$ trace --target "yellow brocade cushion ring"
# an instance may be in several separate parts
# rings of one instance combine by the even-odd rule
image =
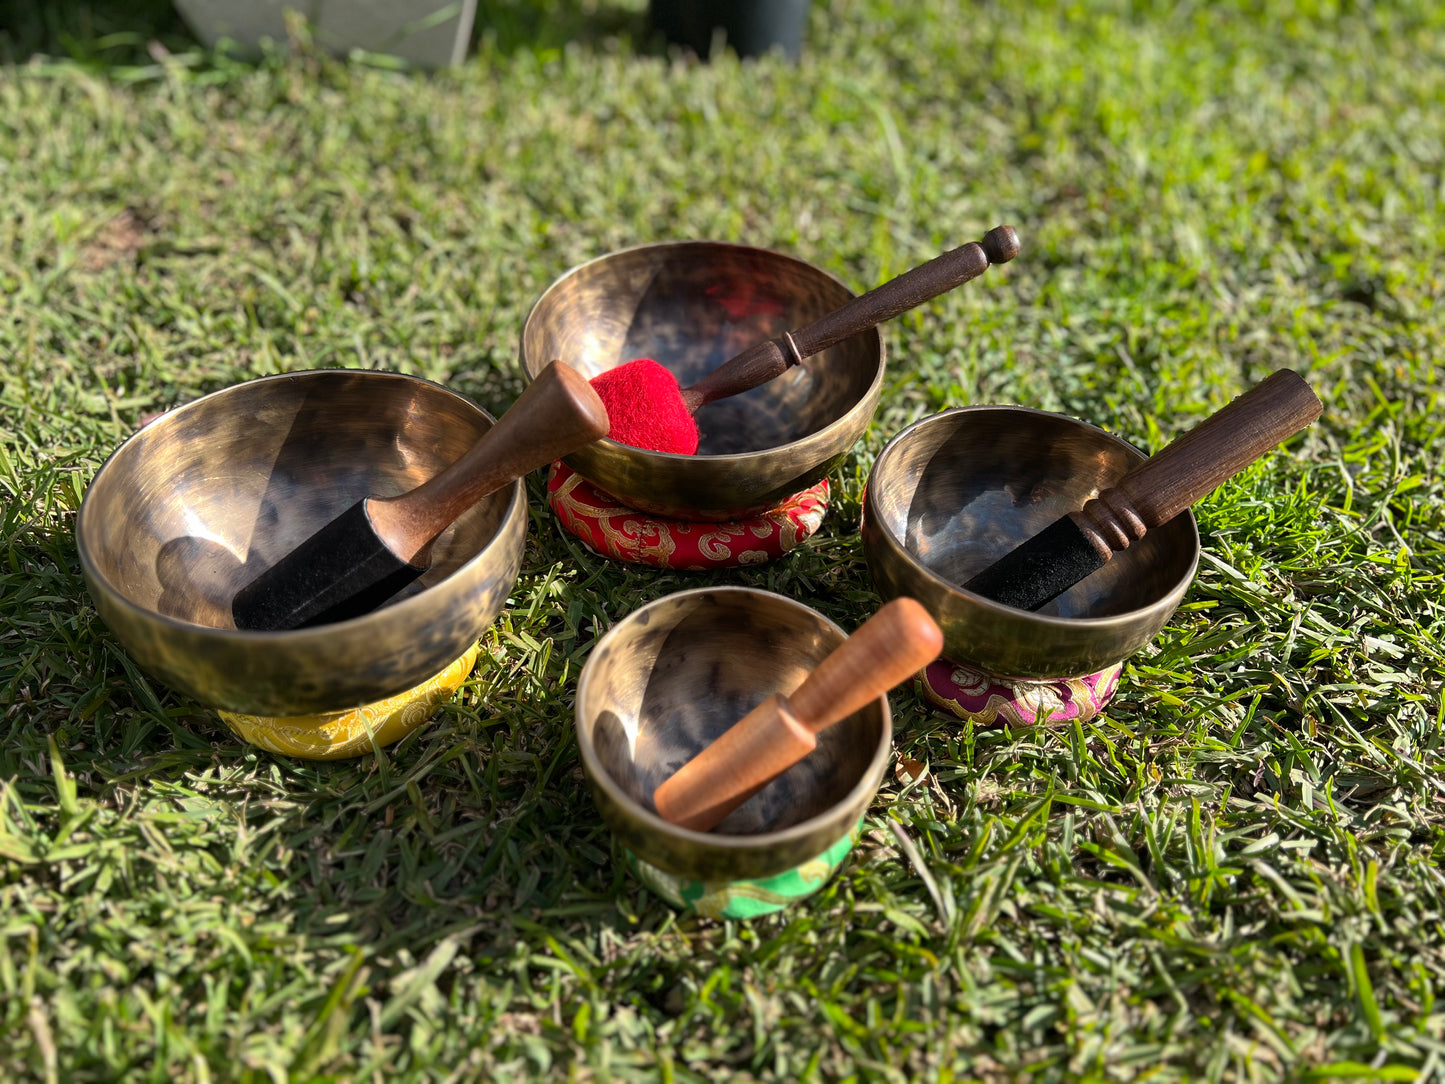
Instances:
[[[310,759],[338,759],[359,756],[397,741],[430,719],[437,706],[453,695],[472,671],[480,650],[476,641],[463,654],[433,677],[397,695],[344,711],[299,716],[269,717],[219,711],[221,718],[238,737],[269,752]]]

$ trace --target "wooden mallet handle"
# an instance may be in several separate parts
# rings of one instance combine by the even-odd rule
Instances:
[[[1250,389],[1127,474],[1119,483],[1088,502],[1070,517],[1104,560],[1192,506],[1198,500],[1278,444],[1317,419],[1322,411],[1322,404],[1306,382],[1293,370],[1281,369]]]
[[[397,497],[368,499],[367,510],[373,529],[391,550],[403,559],[420,564],[432,541],[463,512],[491,492],[525,474],[608,434],[608,413],[594,388],[579,372],[560,361],[553,361],[533,380],[512,405],[462,457],[423,484]]]
[[[1015,229],[1006,225],[993,228],[981,241],[969,242],[904,273],[798,329],[744,350],[696,383],[680,391],[689,414],[712,401],[756,387],[782,374],[790,367],[842,341],[890,319],[979,276],[991,265],[1011,261],[1021,249]]]
[[[774,693],[735,724],[658,787],[652,797],[658,814],[670,822],[699,831],[708,831],[755,793],[814,749],[820,731],[857,711],[934,660],[942,650],[943,634],[923,606],[912,598],[897,598],[885,605],[824,660],[789,697]]]

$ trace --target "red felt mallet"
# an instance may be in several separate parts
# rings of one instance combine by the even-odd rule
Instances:
[[[611,425],[610,438],[633,447],[662,452],[689,455],[697,453],[700,437],[696,423],[686,407],[676,380],[670,371],[653,359],[644,358],[631,361],[592,378],[591,383],[607,410]]]
[[[982,274],[990,265],[1010,262],[1021,249],[1014,228],[1003,224],[989,231],[981,241],[969,242],[891,280],[801,328],[757,344],[733,357],[695,384],[680,388],[670,371],[653,359],[635,359],[591,379],[606,408],[611,422],[610,439],[642,449],[688,455],[696,453],[700,437],[692,415],[705,404],[757,387],[821,351],[936,297]]]

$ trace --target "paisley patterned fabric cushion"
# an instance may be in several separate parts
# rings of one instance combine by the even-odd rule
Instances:
[[[549,503],[562,525],[598,554],[625,562],[679,570],[698,570],[764,563],[783,555],[814,533],[821,524],[828,503],[829,489],[826,479],[789,499],[776,509],[745,521],[730,523],[695,522],[652,515],[632,509],[578,475],[559,460],[551,465],[548,480]]]
[[[984,725],[1023,726],[1046,725],[1089,720],[1103,710],[1116,690],[1123,663],[1080,678],[1037,681],[999,677],[972,666],[940,658],[924,669],[922,686],[925,697],[943,712]]]

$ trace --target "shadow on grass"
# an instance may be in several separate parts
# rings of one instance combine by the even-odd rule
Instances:
[[[99,72],[153,64],[156,44],[171,52],[187,52],[201,47],[169,0],[42,0],[36,3],[10,3],[0,10],[7,12],[0,20],[0,64],[21,64],[37,56],[68,60]]]
[[[671,913],[626,876],[583,782],[570,725],[570,686],[551,678],[538,687],[503,649],[499,660],[486,651],[461,691],[397,744],[347,760],[314,761],[265,753],[234,736],[215,712],[170,689],[140,668],[104,625],[86,594],[71,533],[34,529],[11,547],[26,574],[0,577],[0,592],[26,608],[24,660],[0,657],[0,688],[16,706],[0,714],[0,777],[29,811],[22,835],[43,856],[70,830],[68,787],[93,839],[126,852],[130,879],[110,893],[113,904],[159,937],[143,913],[148,892],[170,876],[178,879],[166,892],[226,892],[207,859],[175,867],[172,852],[212,854],[227,869],[244,857],[246,892],[269,883],[268,900],[236,898],[236,905],[278,924],[290,945],[333,945],[339,937],[366,955],[379,986],[446,943],[479,958],[506,959],[538,924],[591,940],[608,930],[665,923]],[[60,867],[45,857],[24,875],[25,884],[49,885]],[[51,764],[50,739],[63,766],[63,786]],[[62,641],[44,633],[61,626],[73,631]],[[177,816],[186,820],[186,832],[173,831]]]
[[[585,4],[575,0],[478,0],[473,32],[474,46],[487,41],[495,51],[505,55],[521,52],[555,50],[574,43],[590,48],[614,38],[629,38],[639,50],[649,41],[651,32],[646,11],[632,10],[617,4]]]

